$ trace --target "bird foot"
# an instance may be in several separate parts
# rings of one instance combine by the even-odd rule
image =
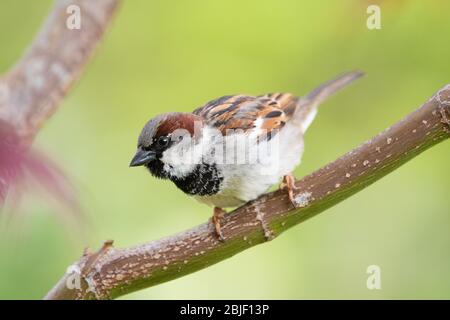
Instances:
[[[296,200],[295,202],[294,191],[298,189],[295,185],[295,179],[292,174],[290,174],[283,176],[282,184],[281,182],[280,187],[280,189],[286,189],[288,193],[288,197],[290,201],[295,208],[299,205],[297,204]]]
[[[221,208],[217,207],[214,207],[214,210],[212,218],[212,222],[215,228],[215,232],[217,236],[220,241],[225,241],[221,228],[221,221],[224,216],[226,212],[226,211]]]

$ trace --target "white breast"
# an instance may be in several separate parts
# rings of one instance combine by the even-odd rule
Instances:
[[[256,198],[267,191],[273,185],[279,183],[282,177],[287,174],[291,173],[300,162],[303,151],[303,136],[302,129],[297,126],[289,125],[289,122],[278,134],[274,135],[270,141],[256,142],[256,136],[252,137],[247,134],[239,133],[225,137],[221,144],[215,144],[215,148],[220,150],[222,147],[224,151],[221,158],[216,156],[215,160],[224,178],[220,192],[212,196],[195,197],[200,201],[209,205],[221,207],[234,207]]]

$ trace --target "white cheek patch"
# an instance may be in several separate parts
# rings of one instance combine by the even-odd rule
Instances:
[[[206,143],[205,139],[201,138],[200,141],[195,141],[189,136],[187,136],[165,151],[164,151],[160,160],[164,163],[164,170],[173,176],[180,178],[187,176],[193,171],[198,164],[202,163],[203,155],[203,148]]]

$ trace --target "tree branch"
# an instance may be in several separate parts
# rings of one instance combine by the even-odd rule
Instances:
[[[0,78],[0,119],[12,126],[18,136],[30,142],[45,120],[51,116],[70,87],[74,83],[103,34],[114,13],[118,6],[119,0],[58,0],[44,25],[25,55],[19,61],[8,73]],[[70,14],[66,10],[71,4],[80,7],[81,24],[79,29],[69,29],[66,25],[66,20]]]
[[[7,74],[0,76],[0,209],[11,186],[18,178],[26,165],[25,159],[31,160],[28,150],[33,138],[40,128],[45,120],[51,116],[58,106],[70,87],[78,77],[104,32],[118,6],[119,0],[58,0],[39,33],[29,48],[27,52]],[[80,29],[68,29],[66,22],[73,13],[69,8],[79,7]],[[33,160],[34,165],[38,163]]]
[[[70,269],[47,295],[45,299],[104,299],[116,297],[177,278],[207,267],[276,236],[293,226],[306,220],[347,198],[386,175],[425,150],[448,138],[450,134],[450,85],[446,85],[420,108],[399,122],[345,155],[297,182],[298,191],[296,195],[299,207],[293,208],[285,192],[279,190],[265,195],[240,207],[225,217],[222,226],[226,242],[218,241],[211,223],[206,223],[171,237],[124,249],[112,247],[112,242],[106,242],[102,248],[94,254],[86,253]],[[74,279],[79,281],[78,288],[71,289]]]

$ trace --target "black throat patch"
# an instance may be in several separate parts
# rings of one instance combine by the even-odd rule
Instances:
[[[187,194],[191,195],[206,196],[215,194],[220,190],[220,186],[223,180],[223,178],[214,164],[207,164],[203,163],[197,165],[193,172],[187,176],[182,178],[172,177],[172,176],[168,178],[173,181],[177,187]]]
[[[153,176],[162,179],[169,179],[180,189],[185,193],[191,195],[206,196],[215,194],[220,190],[220,186],[223,180],[223,177],[218,170],[216,165],[204,163],[198,164],[190,174],[182,178],[177,177],[172,175],[164,169],[164,165],[159,159],[146,165]]]
[[[147,168],[151,173],[151,174],[157,178],[161,179],[165,179],[169,178],[169,174],[164,169],[164,165],[159,159],[157,160],[152,161],[144,166],[148,167]]]

